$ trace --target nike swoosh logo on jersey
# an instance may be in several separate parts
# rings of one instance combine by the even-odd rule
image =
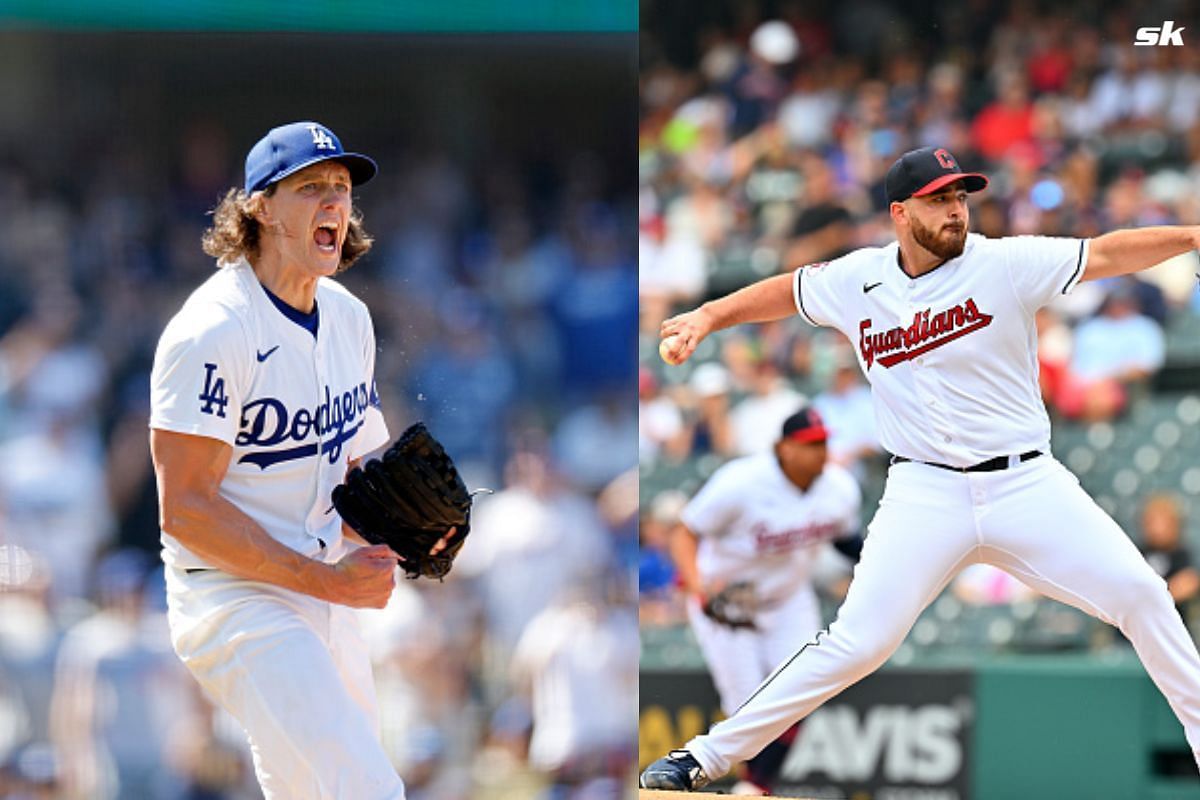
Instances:
[[[279,345],[277,345],[264,352],[256,351],[256,356],[259,363],[264,362],[274,351],[278,349]]]
[[[864,282],[863,287],[863,292],[864,294],[868,293],[882,284],[882,282],[877,282],[872,284],[868,284]]]

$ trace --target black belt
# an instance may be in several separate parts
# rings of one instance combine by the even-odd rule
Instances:
[[[1016,458],[1018,463],[1029,461],[1042,455],[1041,451],[1033,450],[1022,453],[1018,456],[998,456],[983,462],[967,467],[958,467],[939,463],[920,461],[901,456],[893,455],[891,460],[892,464],[907,462],[919,463],[951,471],[963,473],[1000,471],[1009,468],[1011,459]]]

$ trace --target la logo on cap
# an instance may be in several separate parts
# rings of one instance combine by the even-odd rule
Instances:
[[[308,125],[307,127],[312,135],[314,146],[318,149],[326,149],[333,150],[335,149],[333,141],[329,133],[322,128],[316,125]]]

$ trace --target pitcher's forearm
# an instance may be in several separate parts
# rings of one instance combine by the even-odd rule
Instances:
[[[711,317],[714,331],[746,323],[767,322],[787,318],[797,313],[793,293],[794,274],[790,273],[770,277],[750,285],[719,299],[705,303],[701,308]]]
[[[1097,237],[1089,241],[1087,261],[1082,280],[1093,280],[1133,273],[1156,265],[1168,259],[1195,249],[1200,238],[1200,226],[1153,226],[1142,228],[1117,230]]]
[[[186,548],[215,567],[238,577],[270,583],[295,591],[326,599],[325,582],[331,569],[328,565],[309,558],[276,541],[256,522],[220,495],[212,498],[192,497],[180,500],[169,517],[164,514],[164,530],[173,536]]]

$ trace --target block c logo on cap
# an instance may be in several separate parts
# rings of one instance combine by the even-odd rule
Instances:
[[[335,149],[333,141],[329,134],[323,129],[316,125],[308,125],[307,127],[312,135],[314,147],[319,150],[324,149],[333,150]]]
[[[940,148],[934,151],[934,155],[940,165],[946,169],[954,169],[957,165],[952,155],[945,148]]]

